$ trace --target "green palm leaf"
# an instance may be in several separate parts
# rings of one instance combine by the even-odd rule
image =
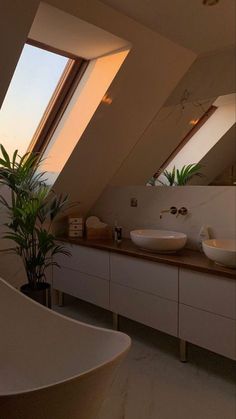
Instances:
[[[6,223],[8,230],[3,238],[13,241],[15,244],[14,252],[22,257],[28,279],[32,286],[45,279],[45,270],[52,266],[58,266],[58,263],[53,258],[59,253],[69,256],[69,252],[62,246],[57,244],[55,237],[50,230],[50,226],[52,222],[57,216],[67,205],[68,197],[61,195],[57,196],[46,183],[45,172],[40,171],[40,166],[42,159],[38,154],[32,153],[26,153],[21,157],[16,149],[11,159],[4,147],[0,144],[0,184],[4,185],[10,189],[11,193],[9,200],[0,194],[0,206],[6,209],[9,222]]]
[[[201,172],[202,166],[201,164],[197,163],[198,164],[194,163],[188,165],[184,165],[181,169],[176,169],[174,165],[172,171],[170,171],[164,170],[163,175],[166,179],[167,183],[165,181],[158,179],[158,182],[163,185],[172,186],[183,186],[187,184],[194,176],[203,176]]]

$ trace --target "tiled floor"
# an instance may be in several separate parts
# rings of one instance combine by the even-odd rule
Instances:
[[[97,419],[236,419],[236,366],[234,362],[194,346],[189,346],[189,361],[186,365],[178,361],[178,343],[176,339],[126,319],[122,318],[120,323],[121,329],[132,337],[132,348],[120,369],[107,398]],[[81,301],[68,299],[63,308],[55,308],[61,313],[89,323],[105,327],[111,327],[112,318],[110,313]]]

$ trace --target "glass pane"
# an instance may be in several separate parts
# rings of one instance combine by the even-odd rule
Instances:
[[[24,48],[19,61],[0,112],[0,141],[11,155],[16,148],[21,156],[27,149],[58,83],[68,61],[68,58],[26,44]]]

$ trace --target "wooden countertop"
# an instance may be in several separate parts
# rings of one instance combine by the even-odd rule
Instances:
[[[183,249],[175,254],[161,254],[149,252],[136,247],[130,239],[123,239],[121,243],[118,244],[111,240],[90,240],[66,237],[58,237],[57,240],[60,241],[70,243],[74,245],[79,245],[109,251],[152,261],[160,263],[163,263],[193,270],[221,276],[233,279],[236,279],[236,269],[227,268],[216,264],[200,252],[187,249]]]

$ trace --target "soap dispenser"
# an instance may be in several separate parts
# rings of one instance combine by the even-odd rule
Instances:
[[[117,244],[121,243],[122,239],[122,228],[119,226],[118,225],[117,221],[115,221],[114,234],[114,238],[116,243],[119,243]]]
[[[199,240],[198,242],[199,246],[199,250],[202,251],[203,251],[203,248],[202,243],[205,239],[206,240],[210,238],[209,230],[209,226],[207,226],[203,225],[200,230],[199,235]]]

